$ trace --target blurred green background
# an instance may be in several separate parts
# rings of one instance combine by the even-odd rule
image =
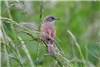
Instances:
[[[80,54],[78,49],[75,44],[75,43],[70,35],[67,31],[68,30],[70,30],[72,32],[76,39],[82,51],[84,57],[87,62],[90,62],[91,67],[99,67],[100,65],[100,41],[97,42],[97,41],[100,37],[100,1],[44,1],[43,11],[42,16],[42,22],[46,16],[51,15],[56,16],[54,17],[60,18],[60,20],[55,22],[55,26],[57,34],[56,36],[56,40],[57,40],[60,46],[64,52],[65,55],[67,59],[71,61],[72,59],[72,63],[76,66],[74,67],[83,67],[85,66],[81,65],[82,62]],[[16,21],[17,23],[24,22],[28,23],[29,22],[33,22],[38,25],[40,24],[39,21],[40,11],[40,7],[41,1],[20,1],[20,3],[22,3],[28,11],[29,11],[30,15],[26,13],[21,12],[20,10],[16,9],[13,7],[10,8],[10,13],[12,17],[12,20]],[[50,67],[55,65],[55,60],[49,56],[45,56],[46,53],[47,55],[47,51],[40,45],[40,48],[38,57],[37,66]],[[19,32],[15,30],[16,34],[14,36],[12,32],[11,26],[9,23],[5,23],[3,20],[2,23],[4,26],[4,30],[5,28],[6,33],[13,41],[16,47],[20,45],[20,42],[16,40],[18,40],[18,38],[14,37],[16,35],[21,37],[22,39],[22,40],[26,41],[30,39],[30,36],[29,36],[24,33]],[[38,42],[34,41],[32,41],[25,44],[29,52],[33,62],[36,67],[37,50],[38,48],[37,49]],[[21,61],[23,62],[24,66],[28,66],[30,67],[29,59],[27,57],[25,53],[21,47],[19,47],[19,52],[21,56]],[[6,2],[2,1],[1,2],[1,13],[2,15],[7,8],[7,6]],[[6,63],[6,59],[5,55],[1,55],[2,57],[2,67],[7,65]],[[13,67],[13,65],[16,67],[17,64],[15,60],[10,59],[10,63],[12,66]],[[8,1],[9,6],[10,5],[15,3],[19,3],[16,1]],[[9,15],[9,13],[7,12],[1,17],[5,17],[10,18]],[[5,53],[3,45],[1,45],[2,50],[0,51],[3,53]],[[17,50],[13,48],[13,50],[14,50],[16,51]],[[96,59],[95,55],[96,56],[98,57]],[[73,59],[78,58],[75,60]],[[87,63],[86,66],[88,67]],[[93,56],[94,54],[95,56]]]

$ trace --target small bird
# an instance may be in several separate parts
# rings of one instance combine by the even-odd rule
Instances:
[[[58,20],[60,19],[53,16],[49,15],[51,16],[48,16],[45,18],[41,27],[41,32],[45,33],[49,35],[53,38],[55,39],[56,35],[56,31],[55,28],[54,23],[57,19]],[[42,36],[42,38],[47,44],[49,53],[52,55],[56,54],[55,53],[54,46],[53,48],[53,43],[54,41],[46,36]]]

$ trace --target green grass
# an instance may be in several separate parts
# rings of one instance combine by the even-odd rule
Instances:
[[[50,66],[55,67],[99,67],[100,65],[100,45],[99,47],[100,41],[99,42],[100,32],[100,26],[99,28],[100,22],[100,2],[94,1],[96,2],[90,1],[77,1],[79,2],[73,1],[54,1],[56,2],[50,1],[18,1],[20,2],[14,1],[10,1],[6,0],[8,1],[1,1],[1,5],[0,28],[0,38],[0,44],[1,52],[0,50],[1,62],[1,67],[5,66],[8,67],[17,67],[15,66],[22,67],[52,67]],[[43,19],[48,15],[53,15],[59,18],[60,18],[60,20],[55,22],[55,25],[57,33],[56,38],[54,41],[55,54],[54,56],[50,55],[49,54],[47,46],[45,42],[41,39],[41,35],[44,35],[52,39],[54,39],[53,38],[46,34],[41,33],[40,31],[40,27],[43,21]]]

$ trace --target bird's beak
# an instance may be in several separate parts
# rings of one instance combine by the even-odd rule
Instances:
[[[55,18],[55,20],[61,20],[59,18]]]

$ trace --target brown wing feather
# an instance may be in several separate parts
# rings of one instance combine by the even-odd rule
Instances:
[[[56,30],[52,30],[51,36],[55,39],[56,35]]]
[[[47,33],[47,34],[51,36],[55,39],[56,35],[56,30],[54,29],[44,28],[42,25],[41,28],[41,32]]]
[[[48,27],[48,24],[43,24],[41,27],[41,32],[47,33],[49,35],[55,39],[56,35],[56,31],[54,27],[53,29],[54,26],[53,25],[51,29],[50,27],[50,23]],[[44,41],[48,42],[47,39],[47,37],[46,36],[42,36],[43,40],[46,40]]]

